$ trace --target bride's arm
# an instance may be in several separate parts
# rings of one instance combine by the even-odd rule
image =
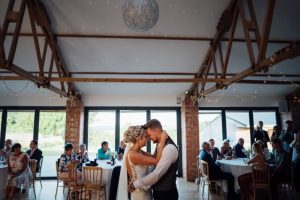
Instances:
[[[157,156],[155,157],[151,157],[144,155],[143,154],[143,153],[134,152],[130,152],[129,157],[131,162],[135,165],[156,165],[159,161],[162,155],[162,152],[165,145],[166,139],[168,138],[168,134],[164,131],[163,130],[162,137],[160,143],[160,148],[157,149]]]
[[[125,161],[126,163],[127,171],[130,177],[132,177],[132,173],[130,165],[129,164],[128,157],[127,155]]]

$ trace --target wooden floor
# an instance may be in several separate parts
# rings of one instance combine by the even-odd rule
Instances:
[[[196,184],[191,182],[187,182],[183,179],[182,178],[178,178],[177,185],[179,193],[179,199],[182,200],[207,200],[207,188],[206,186],[205,191],[203,197],[202,196],[202,190],[198,191],[197,190]],[[36,190],[37,200],[54,200],[55,198],[56,181],[54,180],[44,180],[43,182],[42,180],[43,187],[41,188],[39,182],[36,182]],[[293,197],[287,190],[285,191],[283,190],[279,192],[279,199],[286,200],[300,199],[300,196],[295,193]],[[58,191],[57,200],[65,200],[66,198],[66,193],[68,192],[63,193],[63,188],[59,186]],[[23,196],[22,200],[28,200],[35,199],[33,194],[33,190],[31,188],[27,194],[28,195],[23,195]],[[209,198],[211,200],[220,200],[223,199],[219,196],[212,194],[211,194]]]

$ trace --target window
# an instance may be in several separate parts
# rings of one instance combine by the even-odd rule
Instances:
[[[43,168],[42,177],[51,177],[56,176],[56,169],[54,164],[56,161],[64,151],[65,137],[66,114],[65,111],[40,111],[39,132],[39,137],[38,135],[39,141],[38,146],[43,152],[43,166],[48,166]]]
[[[116,112],[113,110],[109,110],[105,111],[89,111],[88,124],[88,146],[89,158],[92,159],[96,157],[97,152],[100,147],[101,149],[101,144],[103,141],[107,141],[109,143],[109,147],[111,151],[115,151],[115,142],[116,132],[115,134]]]
[[[237,142],[239,138],[243,138],[245,143],[244,144],[244,148],[247,150],[251,148],[250,128],[249,115],[249,111],[226,111],[226,121],[227,133],[227,137],[230,141],[231,146],[235,145]]]
[[[253,111],[254,128],[256,128],[258,121],[263,121],[263,129],[268,132],[270,139],[273,131],[273,127],[277,124],[276,121],[276,112],[274,111]],[[268,147],[270,151],[272,148],[270,143],[268,143]]]
[[[177,144],[177,115],[176,111],[163,111],[151,110],[151,119],[156,119],[160,121],[164,130],[166,130],[174,142]],[[153,153],[155,149],[155,143],[154,145],[152,141],[151,144],[151,152]]]
[[[29,148],[30,141],[33,139],[34,119],[34,111],[8,111],[7,114],[7,120],[6,135],[6,139],[12,139],[14,143],[20,143],[22,147],[22,151],[26,152]]]
[[[123,134],[127,129],[129,126],[144,125],[146,122],[146,111],[144,110],[138,111],[140,110],[121,110],[120,113],[120,140],[124,139],[123,138]],[[143,150],[146,151],[146,147],[144,147]]]
[[[222,146],[223,137],[222,130],[222,119],[221,110],[201,110],[198,115],[199,121],[199,131],[200,147],[203,142],[208,142],[212,137],[215,141],[215,146],[219,148]]]

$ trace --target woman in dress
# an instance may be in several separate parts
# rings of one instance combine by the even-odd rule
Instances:
[[[124,161],[121,171],[117,199],[121,200],[125,199],[127,200],[127,192],[128,194],[127,186],[130,182],[141,178],[147,175],[150,170],[150,166],[156,165],[161,157],[163,148],[158,148],[156,155],[153,155],[143,151],[142,147],[146,146],[147,140],[146,131],[140,126],[130,126],[124,134],[124,140],[127,144],[123,159]],[[131,193],[131,200],[152,200],[152,195],[151,190],[139,190],[137,189]],[[164,146],[168,136],[166,132],[163,132],[161,140],[157,145]],[[127,173],[128,172],[130,179],[128,183],[127,179]],[[122,185],[126,185],[126,189],[122,189]],[[125,171],[127,168],[127,172]]]
[[[80,144],[79,149],[80,147],[80,152],[77,153],[77,160],[79,160],[79,164],[77,166],[78,170],[81,171],[82,171],[82,165],[87,162],[89,161],[88,154],[86,150],[86,145],[84,144]]]
[[[252,146],[252,150],[254,154],[253,158],[248,161],[247,160],[247,164],[251,164],[255,166],[257,168],[263,169],[267,166],[267,162],[260,144],[256,142]],[[238,182],[240,186],[241,190],[245,196],[245,199],[249,199],[249,194],[251,193],[252,177],[252,172],[241,175],[241,176],[238,177]]]
[[[21,146],[19,143],[15,143],[12,147],[11,149],[11,153],[8,159],[8,180],[6,192],[6,199],[12,199],[13,196],[17,189],[29,189],[30,186],[32,182],[33,177],[31,171],[29,167],[29,159],[27,153],[21,151]]]
[[[224,158],[229,160],[230,159],[232,158],[232,147],[230,145],[228,140],[227,139],[223,141],[223,146],[221,148],[221,154],[223,158],[224,156]]]

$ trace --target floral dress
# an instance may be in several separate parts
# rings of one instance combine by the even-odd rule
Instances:
[[[77,153],[77,160],[81,161],[80,162],[77,166],[78,170],[81,171],[82,171],[82,165],[87,162],[89,161],[88,155],[86,151],[83,155],[81,153]]]
[[[9,173],[8,178],[8,186],[27,189],[29,188],[32,182],[33,178],[31,171],[28,164],[24,171],[20,174],[19,173],[22,169],[26,164],[26,160],[30,160],[29,159],[27,154],[22,152],[18,155],[15,155],[12,153],[9,158],[9,166],[12,173],[15,174],[15,173],[19,174],[18,176],[14,177],[13,178],[11,173]]]

